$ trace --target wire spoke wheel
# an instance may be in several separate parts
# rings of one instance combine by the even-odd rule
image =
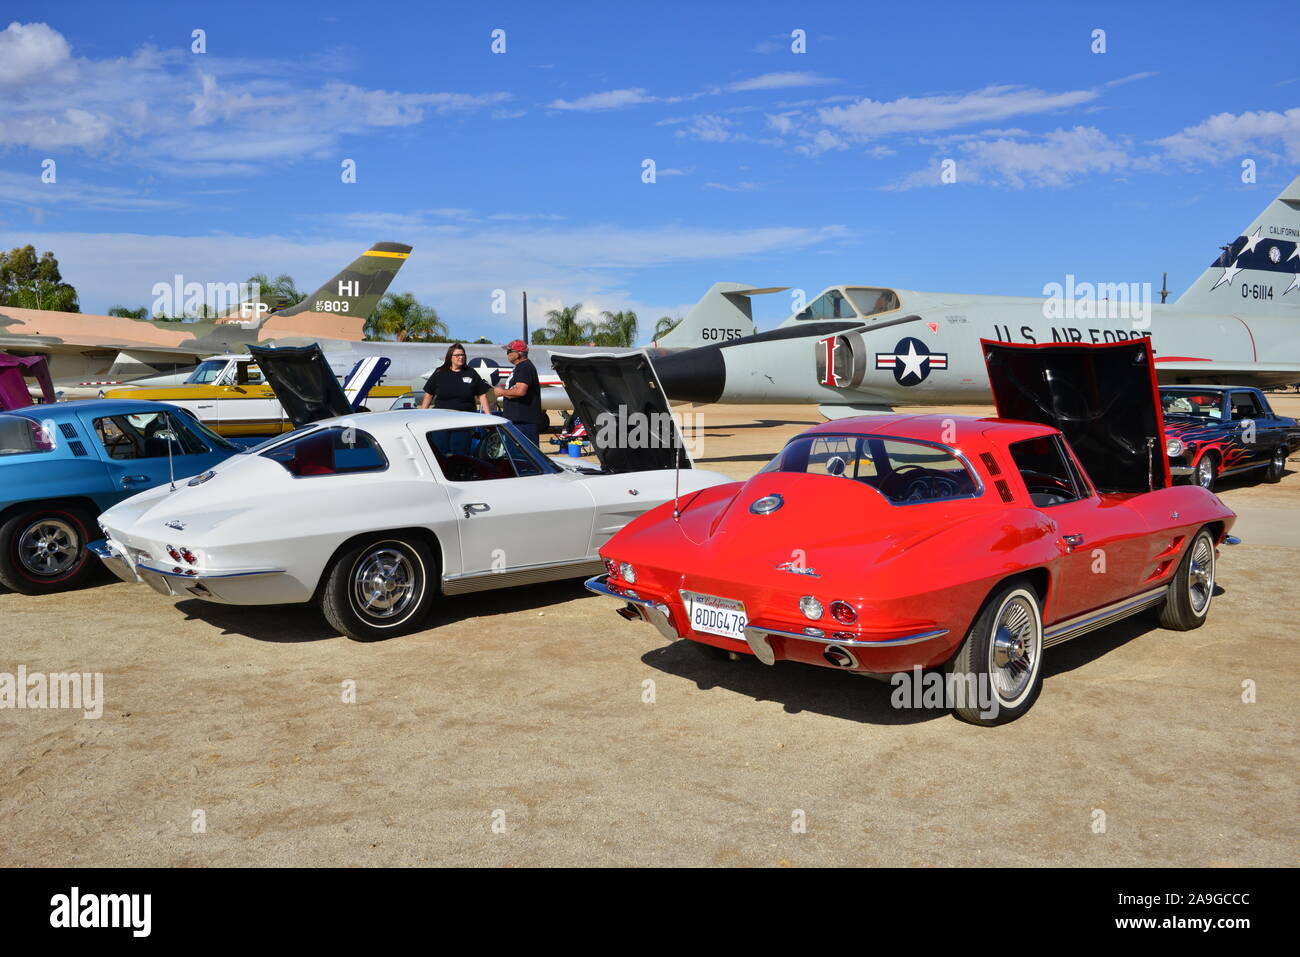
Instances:
[[[70,523],[57,519],[45,518],[31,524],[20,534],[17,547],[19,560],[26,569],[34,575],[51,577],[64,574],[76,565],[81,555],[81,543],[79,534]]]
[[[388,546],[377,548],[362,555],[354,567],[353,580],[353,602],[358,613],[371,619],[384,620],[401,617],[417,598],[417,573],[409,557],[401,550]]]
[[[1037,627],[1037,617],[1026,598],[1018,595],[1013,597],[1002,606],[994,623],[993,639],[989,644],[990,659],[989,673],[995,692],[1004,702],[1016,701],[1032,683],[1041,649],[1041,636]]]
[[[1207,536],[1199,536],[1194,544],[1188,576],[1188,597],[1192,609],[1198,616],[1204,612],[1212,597],[1214,585],[1215,564],[1214,547]]]
[[[1196,471],[1196,480],[1197,484],[1204,488],[1208,489],[1212,486],[1214,479],[1214,463],[1212,458],[1208,455],[1202,457],[1201,461],[1198,463]]]

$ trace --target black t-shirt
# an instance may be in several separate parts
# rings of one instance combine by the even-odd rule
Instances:
[[[547,418],[542,408],[539,380],[535,366],[529,359],[525,359],[513,367],[513,371],[505,385],[507,389],[521,383],[526,383],[528,387],[524,396],[520,398],[503,398],[502,403],[504,416],[511,422],[525,424],[546,425]]]
[[[491,391],[491,388],[475,370],[465,366],[460,372],[454,372],[449,368],[441,368],[434,371],[425,384],[424,391],[433,396],[435,408],[472,412],[478,410],[477,397]]]

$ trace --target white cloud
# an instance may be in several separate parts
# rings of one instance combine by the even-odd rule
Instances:
[[[725,88],[732,92],[743,92],[757,90],[765,90],[824,85],[836,81],[808,72],[772,72],[730,84]]]
[[[723,142],[738,138],[734,130],[737,125],[735,121],[713,114],[703,114],[691,118],[688,126],[676,132],[676,136],[692,138],[707,142]]]
[[[408,92],[371,89],[330,79],[328,59],[297,59],[291,71],[280,61],[224,58],[211,54],[198,58],[145,46],[128,56],[100,60],[74,56],[65,38],[44,24],[11,24],[0,36],[0,144],[44,150],[73,147],[173,173],[189,170],[204,175],[255,172],[260,161],[288,159],[332,148],[345,133],[418,124],[430,116],[468,113],[497,107],[510,98],[508,93]]]
[[[930,132],[1002,120],[1008,117],[1055,111],[1089,102],[1099,95],[1093,90],[1081,90],[1056,93],[1010,86],[991,86],[971,93],[920,97],[904,97],[890,101],[861,100],[849,106],[824,108],[817,111],[817,117],[822,124],[861,141],[879,138],[892,134]]]
[[[956,183],[994,183],[1019,189],[1029,186],[1065,186],[1081,176],[1096,172],[1109,173],[1149,166],[1149,160],[1132,157],[1126,144],[1115,141],[1095,127],[1073,127],[1026,138],[1003,137],[990,140],[964,140],[957,144],[956,156],[946,157],[955,160]],[[928,167],[912,173],[892,188],[901,189],[942,185],[940,160],[936,158]]]
[[[123,211],[158,210],[174,208],[181,204],[175,201],[155,199],[127,189],[82,183],[61,174],[54,183],[42,183],[39,172],[24,174],[0,170],[0,202],[51,210],[56,210],[60,207],[75,206],[75,212],[88,209]]]
[[[750,192],[759,189],[758,185],[752,182],[745,181],[734,184],[726,184],[715,182],[708,182],[704,184],[705,188],[731,192]]]
[[[1300,162],[1300,108],[1293,108],[1284,112],[1257,111],[1238,114],[1222,113],[1210,117],[1203,122],[1157,141],[1171,158],[1183,161],[1202,161],[1217,163],[1254,151],[1273,156],[1277,150],[1290,163]]]
[[[590,94],[573,100],[557,99],[546,105],[552,109],[571,111],[597,111],[618,109],[645,103],[660,102],[659,98],[649,95],[644,88],[630,88],[613,90]]]
[[[0,87],[11,86],[26,82],[41,75],[58,69],[70,60],[70,48],[63,36],[43,23],[20,24],[12,21],[0,35]]]

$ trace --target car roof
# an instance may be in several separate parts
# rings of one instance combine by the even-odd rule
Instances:
[[[878,434],[925,441],[955,447],[971,444],[997,443],[1004,444],[1058,434],[1056,429],[1046,425],[1018,420],[928,413],[924,414],[897,414],[864,416],[828,421],[802,434]]]
[[[166,403],[146,400],[114,399],[94,399],[92,400],[74,400],[55,403],[34,405],[12,410],[2,414],[18,415],[37,420],[70,416],[78,412],[86,412],[102,416],[143,414],[161,410],[178,411],[176,407]]]
[[[429,430],[444,430],[506,423],[508,420],[496,415],[440,409],[404,409],[362,413],[320,420],[311,425],[328,426],[342,424],[353,426],[372,432],[377,428],[398,429],[410,424],[417,424]]]

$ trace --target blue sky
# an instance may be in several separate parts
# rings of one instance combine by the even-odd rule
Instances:
[[[715,280],[818,289],[841,282],[1032,296],[1070,272],[1087,281],[1159,283],[1162,270],[1180,292],[1300,169],[1300,78],[1292,17],[1220,4],[892,4],[746,3],[382,5],[320,4],[10,4],[0,20],[0,246],[31,242],[55,252],[87,311],[149,303],[154,282],[243,280],[251,271],[288,272],[310,290],[375,240],[410,242],[416,250],[395,283],[435,306],[458,334],[504,339],[517,331],[518,290],[527,289],[535,311],[578,300],[595,309],[636,308],[646,331],[660,314],[680,314]],[[785,295],[756,299],[758,324],[771,327],[790,311]],[[489,312],[495,288],[508,290],[510,316]],[[356,160],[357,183],[340,182],[342,160]],[[56,160],[57,183],[41,183],[41,162]],[[956,183],[939,182],[943,160],[955,161]],[[191,52],[192,30],[206,31],[206,53]],[[491,52],[492,30],[505,30],[506,53]],[[1255,161],[1257,183],[1242,183],[1242,160]],[[642,183],[644,159],[654,159],[658,181]],[[792,30],[806,35],[806,53],[792,52]],[[1105,30],[1105,53],[1093,53],[1093,30]]]

